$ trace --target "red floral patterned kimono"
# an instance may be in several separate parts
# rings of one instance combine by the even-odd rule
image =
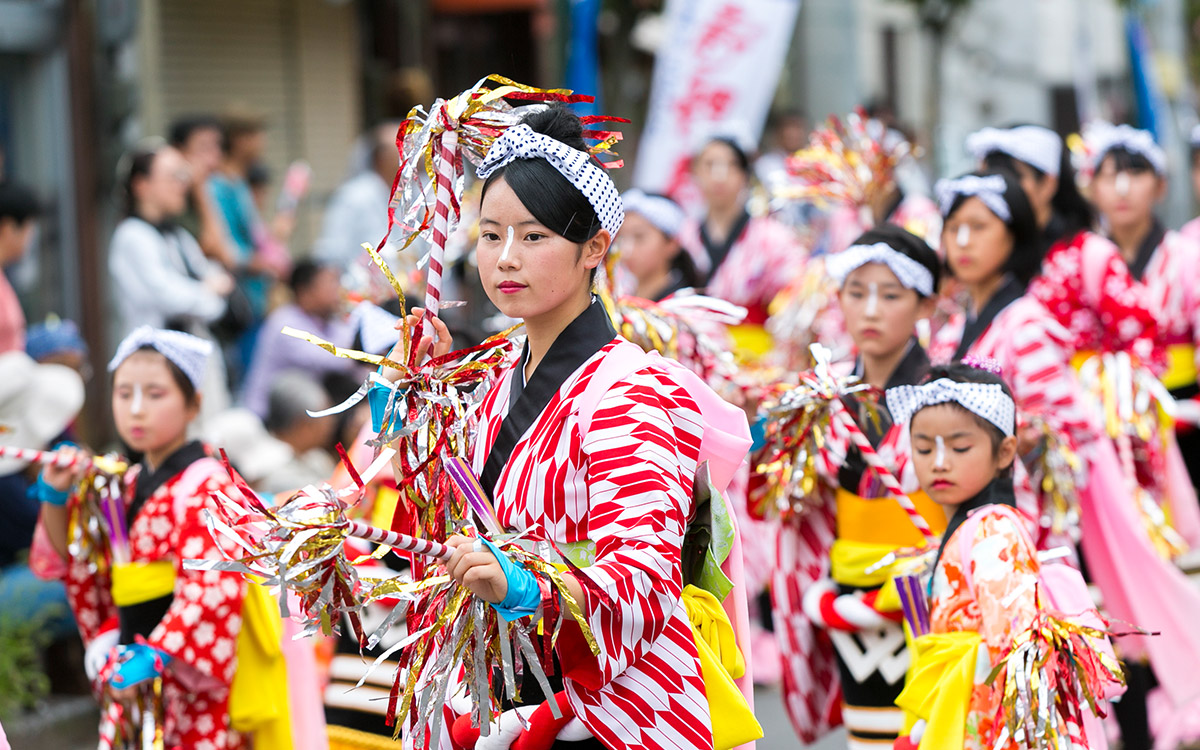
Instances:
[[[1069,241],[1060,242],[1051,247],[1043,261],[1041,274],[1029,284],[1027,294],[1041,303],[1056,320],[1071,332],[1071,353],[1128,351],[1153,367],[1160,365],[1162,355],[1157,343],[1157,322],[1150,292],[1134,278],[1116,246],[1106,239],[1092,232],[1081,232]]]
[[[134,563],[168,562],[174,566],[175,580],[173,594],[141,604],[118,608],[113,602],[110,574],[97,574],[85,560],[68,560],[65,575],[68,597],[85,644],[93,640],[113,617],[120,621],[121,643],[131,643],[137,636],[172,656],[163,678],[165,712],[164,745],[197,750],[240,750],[249,747],[248,740],[230,726],[228,699],[236,668],[236,650],[246,584],[240,574],[188,570],[183,567],[184,559],[225,559],[207,528],[202,511],[207,507],[215,510],[210,493],[219,492],[235,498],[237,492],[222,464],[206,456],[200,443],[189,443],[167,459],[157,471],[148,475],[143,465],[127,472],[124,491],[129,515],[131,558]],[[149,481],[139,494],[138,483]]]

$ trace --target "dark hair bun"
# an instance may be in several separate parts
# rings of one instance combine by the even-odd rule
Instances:
[[[588,147],[583,137],[583,123],[577,115],[562,105],[556,103],[529,113],[522,118],[521,122],[527,125],[534,131],[548,136],[578,150],[587,151]]]

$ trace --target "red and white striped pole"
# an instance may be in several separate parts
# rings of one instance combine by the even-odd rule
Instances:
[[[875,472],[882,484],[907,513],[910,521],[924,537],[927,546],[934,546],[936,536],[911,499],[904,491],[899,482],[891,472],[858,425],[839,400],[834,400],[834,417],[847,430],[850,440],[859,450],[864,460]]]
[[[437,317],[440,309],[444,253],[450,229],[450,214],[453,209],[453,192],[456,180],[456,154],[458,146],[458,134],[455,128],[457,124],[446,110],[452,103],[448,102],[443,105],[442,117],[446,129],[441,135],[439,141],[435,195],[435,211],[432,227],[432,246],[429,257],[425,303],[426,314],[430,317]]]
[[[72,455],[57,451],[41,451],[0,445],[0,458],[8,458],[48,466],[53,465],[63,468],[73,468],[77,465],[95,463],[92,459],[81,452],[76,452]]]
[[[398,550],[435,558],[443,561],[448,560],[453,553],[452,549],[446,545],[430,540],[417,538],[412,536],[375,527],[356,520],[350,520],[348,531],[350,536],[385,545]]]

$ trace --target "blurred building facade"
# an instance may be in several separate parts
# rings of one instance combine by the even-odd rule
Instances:
[[[0,0],[0,176],[30,184],[43,204],[36,249],[9,272],[30,322],[52,313],[78,321],[91,348],[94,371],[101,373],[115,343],[108,337],[109,287],[105,253],[117,217],[116,166],[121,154],[142,137],[164,135],[173,119],[184,115],[238,111],[263,115],[269,128],[265,165],[278,185],[289,163],[302,158],[312,166],[312,183],[290,248],[295,256],[307,255],[320,225],[321,210],[332,191],[350,174],[358,135],[376,122],[402,118],[414,104],[427,103],[437,91],[460,90],[490,71],[542,84],[557,74],[561,52],[555,45],[554,0],[70,0]],[[90,424],[107,424],[104,377],[94,380],[87,408],[96,410]]]
[[[807,113],[814,122],[869,101],[893,112],[897,122],[914,132],[929,152],[940,148],[937,161],[950,173],[970,166],[961,148],[966,135],[983,126],[1023,122],[1043,124],[1065,133],[1079,128],[1081,98],[1101,116],[1118,117],[1127,114],[1129,66],[1122,12],[1114,0],[975,0],[955,17],[945,42],[942,60],[941,122],[935,134],[930,86],[933,45],[915,3],[898,0],[804,0],[787,76],[780,93],[781,100]]]

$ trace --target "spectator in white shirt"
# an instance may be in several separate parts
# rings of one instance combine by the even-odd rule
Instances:
[[[234,287],[232,277],[203,254],[194,237],[176,223],[185,210],[191,178],[190,168],[180,152],[158,139],[141,144],[123,158],[119,170],[125,201],[125,218],[117,225],[110,243],[108,262],[120,324],[118,339],[139,325],[178,329],[210,340],[214,339],[208,325],[221,317],[226,309],[226,299]],[[228,390],[221,357],[210,357],[210,372],[204,388],[206,413],[228,405]]]
[[[387,123],[378,126],[363,136],[365,156],[351,177],[334,192],[325,209],[322,230],[314,253],[318,260],[342,268],[360,261],[365,255],[361,247],[364,242],[375,245],[386,235],[388,222],[387,208],[398,163],[398,157],[395,140],[399,123]]]

